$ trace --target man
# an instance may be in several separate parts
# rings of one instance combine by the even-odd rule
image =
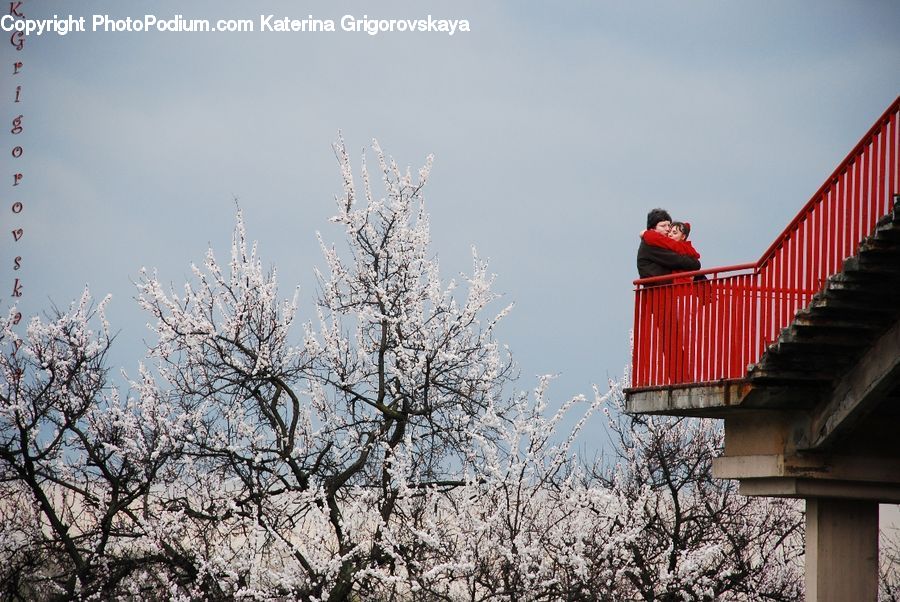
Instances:
[[[696,259],[687,255],[682,255],[671,250],[647,244],[642,238],[637,255],[637,267],[640,278],[645,278],[655,276],[659,276],[681,271],[692,271],[700,269],[700,262]],[[649,212],[647,218],[647,229],[656,231],[663,235],[668,236],[672,227],[672,218],[665,209],[657,208]]]

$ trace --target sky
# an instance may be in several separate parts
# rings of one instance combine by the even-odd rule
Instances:
[[[635,254],[648,209],[660,206],[693,225],[691,237],[705,267],[755,262],[900,91],[900,4],[895,1],[583,1],[177,2],[23,1],[26,18],[85,17],[88,31],[28,36],[21,52],[3,43],[2,101],[7,123],[22,114],[22,134],[3,133],[4,147],[23,146],[23,157],[2,156],[4,173],[24,173],[20,187],[5,185],[1,232],[22,228],[22,239],[0,238],[0,291],[5,314],[16,277],[23,287],[19,305],[27,316],[71,302],[88,285],[96,299],[112,294],[108,315],[117,336],[114,363],[134,373],[150,334],[133,297],[140,268],[157,268],[162,279],[180,287],[210,246],[227,259],[237,198],[251,239],[258,240],[263,261],[278,267],[283,297],[299,283],[307,321],[316,291],[313,267],[324,265],[315,235],[340,242],[341,230],[327,222],[341,188],[340,172],[331,146],[340,134],[357,158],[374,137],[399,164],[419,168],[430,153],[436,157],[425,197],[431,218],[432,246],[447,280],[470,270],[473,245],[497,275],[494,288],[516,307],[497,332],[521,368],[520,390],[532,389],[540,374],[559,374],[550,392],[559,401],[621,377],[629,360]],[[91,32],[92,16],[253,20],[255,32]],[[344,14],[357,19],[452,19],[468,21],[468,32],[350,32],[339,29]],[[334,20],[336,32],[259,32],[264,17]],[[604,448],[603,419],[589,421],[583,444],[588,451]],[[18,215],[8,209],[15,199],[26,206]],[[14,61],[24,62],[20,75],[11,75]]]

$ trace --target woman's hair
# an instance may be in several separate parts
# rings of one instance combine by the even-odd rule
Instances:
[[[672,223],[672,227],[677,229],[681,231],[684,235],[685,239],[689,237],[691,229],[690,223],[677,221]]]

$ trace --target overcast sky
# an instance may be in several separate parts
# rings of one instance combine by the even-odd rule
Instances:
[[[20,54],[4,43],[3,100],[7,121],[23,113],[25,130],[16,140],[27,152],[15,165],[7,152],[4,171],[23,171],[27,180],[15,191],[27,207],[18,217],[3,208],[3,231],[22,226],[26,236],[15,244],[7,233],[0,244],[2,288],[7,305],[15,276],[24,283],[22,307],[28,314],[75,299],[87,283],[97,298],[111,292],[110,321],[120,330],[115,361],[132,372],[141,358],[147,318],[135,307],[133,282],[142,266],[158,268],[163,279],[182,284],[210,244],[224,259],[234,221],[234,197],[240,199],[250,237],[259,240],[264,261],[278,266],[284,296],[299,282],[307,309],[315,294],[312,267],[322,263],[314,232],[338,241],[342,232],[326,223],[342,181],[330,146],[340,131],[356,154],[374,137],[402,165],[420,166],[430,152],[436,157],[426,197],[432,220],[433,246],[447,280],[470,268],[470,246],[489,259],[498,290],[517,306],[499,332],[522,367],[521,389],[533,388],[536,374],[560,373],[552,393],[559,400],[621,376],[628,361],[636,248],[647,210],[660,205],[693,225],[692,237],[705,267],[755,261],[900,91],[900,3],[890,0],[539,2],[61,2],[25,0],[25,17],[85,16],[89,32],[29,37]],[[251,19],[259,30],[260,15],[334,20],[338,32],[176,33],[90,32],[94,13],[119,18]],[[360,19],[466,19],[471,32],[364,33],[340,31],[340,19],[348,14]],[[591,425],[587,445],[603,445],[599,417]],[[10,75],[14,59],[26,63],[19,80]],[[12,104],[13,86],[22,85],[21,104]],[[23,256],[23,269],[12,272],[13,256]]]

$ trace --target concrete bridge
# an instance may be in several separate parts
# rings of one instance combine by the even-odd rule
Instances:
[[[723,456],[714,462],[714,476],[739,480],[742,494],[806,499],[806,565],[808,601],[877,600],[878,503],[900,503],[900,158],[900,98],[896,99],[757,263],[701,271],[709,280],[661,277],[636,281],[635,338],[631,388],[626,391],[628,411],[724,419],[725,447]]]

